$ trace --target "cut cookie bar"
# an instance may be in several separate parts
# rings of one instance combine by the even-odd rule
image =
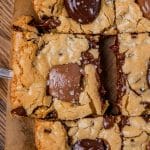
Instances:
[[[69,121],[61,123],[57,121],[55,122],[42,121],[40,120],[36,121],[35,126],[35,137],[36,145],[38,150],[47,150],[51,149],[56,150],[67,150],[71,149],[75,150],[84,149],[90,150],[91,149],[110,150],[120,150],[121,148],[121,142],[122,142],[118,125],[115,117],[108,117],[104,116],[106,117],[87,118],[81,119],[77,121]]]
[[[42,25],[47,27],[47,30],[53,30],[62,33],[77,33],[96,34],[102,33],[107,34],[115,34],[116,32],[114,24],[114,17],[115,19],[114,11],[114,7],[113,0],[72,0],[33,0],[33,3],[35,11],[38,15],[41,20]]]
[[[39,118],[55,119],[68,120],[72,120],[85,117],[91,115],[102,115],[105,111],[106,107],[105,103],[102,98],[103,92],[103,87],[101,83],[101,79],[100,74],[101,74],[100,63],[99,36],[78,35],[64,34],[48,34],[40,35],[40,33],[35,27],[30,25],[33,22],[31,17],[24,16],[14,24],[13,41],[13,51],[12,68],[14,72],[14,76],[11,85],[11,91],[12,113],[15,114],[25,116],[31,116]]]
[[[121,111],[123,115],[136,116],[144,114],[150,114],[150,37],[148,33],[142,34],[122,34],[118,36],[119,49],[118,53],[116,50],[117,61],[118,73],[118,88],[117,86],[118,94],[118,103],[121,109]],[[117,46],[114,46],[114,51],[116,47]]]
[[[137,117],[133,117],[127,118],[128,117],[123,117],[122,120],[122,125],[121,129],[122,135],[122,141],[123,139],[122,148],[124,150],[149,150],[150,148],[150,117],[148,118]]]
[[[118,30],[122,33],[123,32],[142,32],[150,32],[150,1],[148,0],[117,0],[115,1],[116,9],[116,22]]]

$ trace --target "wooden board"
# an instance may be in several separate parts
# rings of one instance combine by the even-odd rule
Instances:
[[[11,42],[10,44],[11,36],[11,22],[13,14],[13,7],[14,1],[12,0],[0,0],[0,67],[8,68],[9,66],[9,60],[10,48]],[[5,143],[5,139],[6,121],[6,105],[7,97],[8,81],[3,79],[0,79],[0,150],[3,150],[4,148]]]

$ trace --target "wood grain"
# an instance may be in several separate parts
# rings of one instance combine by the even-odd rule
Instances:
[[[9,68],[10,49],[11,47],[11,22],[13,14],[13,8],[14,0],[0,0],[0,67]],[[6,107],[7,97],[8,85],[8,81],[3,79],[0,79],[0,150],[3,150],[4,148],[5,143],[5,139],[6,115]]]

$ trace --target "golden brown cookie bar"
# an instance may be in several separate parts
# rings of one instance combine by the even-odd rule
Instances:
[[[101,72],[100,65],[99,36],[80,35],[62,34],[40,34],[39,30],[35,26],[31,25],[33,22],[31,17],[24,16],[14,23],[13,41],[13,51],[12,68],[14,72],[14,76],[11,85],[11,91],[12,113],[25,116],[32,116],[38,118],[46,118],[66,120],[72,120],[84,117],[90,115],[102,115],[105,111],[106,107],[105,103],[102,98],[103,88],[100,80],[100,76]]]
[[[148,0],[117,0],[115,1],[116,9],[116,21],[117,27],[120,33],[125,32],[131,32],[129,33],[138,32],[136,33],[143,32],[150,32],[150,1]]]
[[[148,33],[145,33],[141,34],[122,34],[118,36],[119,50],[120,51],[116,52],[118,69],[118,84],[117,88],[118,92],[118,102],[121,109],[122,114],[125,115],[134,116],[138,116],[144,114],[150,114],[150,37]]]
[[[139,117],[122,117],[122,125],[121,129],[122,135],[122,141],[123,139],[122,148],[124,150],[149,150],[150,146],[150,117],[145,118]]]
[[[68,139],[67,135],[67,131],[66,131],[64,126],[58,121],[54,122],[50,121],[52,122],[38,120],[35,124],[35,140],[36,146],[38,150],[69,150]]]
[[[46,26],[50,31],[53,30],[56,32],[65,33],[76,33],[97,34],[102,33],[107,34],[115,34],[116,32],[114,24],[114,17],[115,19],[114,11],[114,7],[113,0],[81,0],[72,0],[74,1],[68,0],[33,0],[33,3],[35,11],[38,15],[42,22],[43,26]]]
[[[35,137],[36,145],[38,150],[47,150],[51,149],[56,150],[67,150],[71,149],[75,150],[84,149],[90,150],[89,149],[116,150],[120,150],[121,148],[121,142],[122,142],[120,134],[120,129],[118,125],[117,120],[115,117],[111,117],[105,116],[106,117],[87,118],[81,119],[77,121],[69,121],[61,123],[57,121],[55,122],[37,120],[35,124]]]

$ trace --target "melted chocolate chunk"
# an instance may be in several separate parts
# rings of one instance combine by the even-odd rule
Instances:
[[[106,112],[106,114],[111,115],[115,115],[113,116],[120,115],[121,114],[120,107],[119,106],[115,104],[115,103],[114,101],[111,105],[111,102]]]
[[[113,127],[115,120],[114,116],[104,116],[103,123],[103,125],[105,129],[109,129],[109,128]]]
[[[150,19],[150,0],[136,0],[137,3],[140,7],[143,13],[143,16],[149,19]]]
[[[147,82],[149,89],[150,87],[150,60],[149,62],[147,72]]]
[[[126,91],[126,76],[123,72],[122,67],[124,65],[125,59],[125,53],[119,53],[119,43],[117,38],[116,37],[115,44],[111,46],[110,47],[110,48],[114,53],[116,57],[116,61],[117,73],[117,86],[116,84],[117,88],[116,86],[117,90],[117,101],[120,101],[124,95]]]
[[[11,113],[16,115],[23,116],[27,116],[27,114],[23,106],[21,106],[17,108],[12,110]]]
[[[73,150],[110,150],[110,146],[107,141],[103,139],[97,138],[96,140],[88,139],[83,139],[76,142],[73,147]]]
[[[99,13],[101,4],[101,0],[65,0],[64,3],[69,16],[70,17],[81,24],[87,24],[93,22],[95,20]]]
[[[61,100],[71,102],[73,103],[79,99],[79,96],[81,91],[81,87],[80,83],[81,79],[81,69],[77,64],[69,63],[71,64],[60,65],[53,67],[50,72],[49,77],[49,91],[50,95]]]

